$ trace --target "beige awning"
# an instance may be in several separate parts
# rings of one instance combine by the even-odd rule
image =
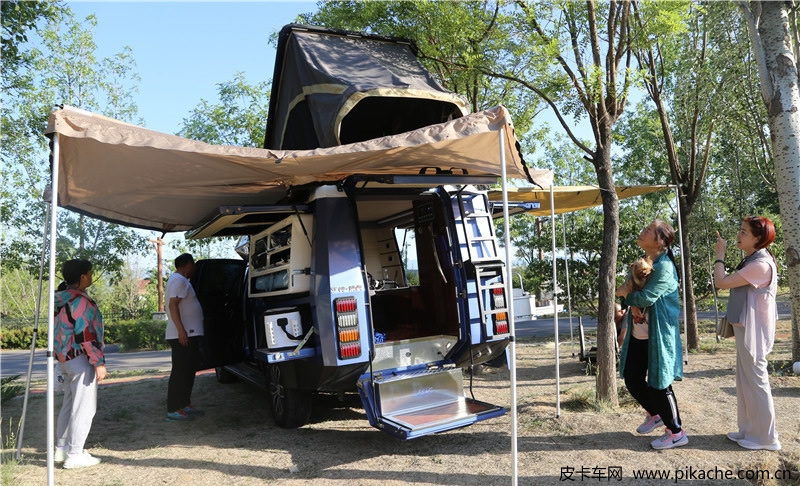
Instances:
[[[555,209],[554,214],[565,213],[602,205],[599,186],[554,186],[553,191],[553,197]],[[511,209],[509,214],[517,214],[522,212],[539,216],[547,216],[551,215],[550,192],[550,187],[541,188],[525,188],[508,188],[508,203],[538,203],[538,207],[518,208]],[[626,198],[670,189],[674,186],[668,185],[647,185],[643,186],[617,186],[616,191],[619,199]],[[494,201],[502,201],[502,193],[498,189],[489,192],[489,200]]]
[[[59,134],[59,204],[82,213],[126,225],[163,231],[186,231],[222,205],[252,205],[276,203],[286,196],[288,188],[312,182],[339,181],[351,175],[414,174],[431,167],[474,175],[501,175],[499,134],[503,128],[507,177],[527,179],[541,186],[552,185],[552,171],[527,169],[519,154],[510,116],[504,107],[498,107],[443,123],[400,134],[337,147],[303,151],[277,151],[265,149],[212,145],[154,131],[66,106],[51,113],[46,134]]]

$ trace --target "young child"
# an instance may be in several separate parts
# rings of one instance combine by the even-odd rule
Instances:
[[[629,266],[631,267],[629,277],[631,284],[632,291],[638,291],[642,290],[652,274],[653,268],[652,260],[648,257],[641,257]],[[647,309],[641,309],[631,305],[631,309],[634,323],[638,324],[647,323],[648,319]]]

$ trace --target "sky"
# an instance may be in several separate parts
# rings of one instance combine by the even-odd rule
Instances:
[[[179,130],[183,119],[204,99],[212,104],[218,101],[217,84],[231,80],[237,72],[243,72],[249,85],[272,79],[276,48],[269,43],[269,38],[286,24],[294,22],[298,14],[316,11],[316,2],[89,2],[67,1],[79,21],[92,13],[97,17],[97,25],[94,31],[98,60],[119,53],[126,46],[131,47],[141,80],[136,98],[139,113],[147,128],[172,134]]]

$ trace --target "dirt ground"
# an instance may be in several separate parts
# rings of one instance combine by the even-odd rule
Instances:
[[[198,376],[193,399],[208,415],[192,423],[167,423],[163,421],[166,396],[165,377],[143,377],[100,387],[98,412],[86,447],[103,461],[99,466],[82,470],[55,469],[55,485],[243,485],[266,484],[295,485],[512,485],[512,422],[510,413],[466,428],[410,441],[401,441],[370,427],[355,393],[342,402],[330,396],[317,399],[311,424],[296,430],[282,430],[271,422],[265,392],[247,384],[218,385],[212,373]],[[687,481],[698,484],[800,484],[800,377],[782,370],[790,362],[788,323],[783,321],[772,358],[775,369],[771,381],[783,451],[747,451],[725,438],[725,433],[736,429],[736,404],[734,384],[735,349],[731,340],[718,345],[708,331],[704,336],[700,353],[690,355],[683,382],[673,384],[690,444],[670,451],[652,451],[649,444],[662,430],[643,437],[634,432],[644,413],[632,403],[620,380],[620,408],[599,410],[594,407],[594,379],[576,357],[578,345],[560,343],[560,416],[556,410],[554,343],[525,341],[516,345],[518,417],[517,459],[518,485],[571,483],[666,484]],[[10,451],[3,450],[3,478],[12,485],[38,485],[46,484],[46,398],[40,393],[30,399],[21,462],[9,463]],[[510,372],[504,369],[486,368],[471,382],[475,398],[510,407]],[[23,399],[15,397],[3,406],[3,444],[8,447],[8,423],[18,424]],[[638,479],[633,476],[641,471],[650,474],[669,474],[669,479]],[[754,477],[761,480],[736,481],[724,477]],[[778,482],[775,475],[787,476],[792,477]]]

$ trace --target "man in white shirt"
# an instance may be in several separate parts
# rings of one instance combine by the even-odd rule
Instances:
[[[172,367],[168,386],[167,409],[166,421],[189,421],[204,413],[191,405],[191,397],[195,376],[195,368],[198,358],[199,341],[204,332],[202,308],[189,279],[193,276],[195,268],[194,260],[191,254],[183,253],[175,259],[176,271],[169,278],[166,285],[166,293],[168,323],[165,336],[172,349]]]

